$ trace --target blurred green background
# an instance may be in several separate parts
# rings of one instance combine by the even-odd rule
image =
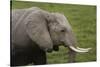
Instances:
[[[86,47],[90,47],[93,49],[90,52],[86,53],[77,53],[76,61],[79,62],[83,62],[96,61],[96,6],[82,5],[66,4],[62,4],[48,3],[32,2],[15,1],[13,1],[15,0],[13,0],[11,4],[12,4],[12,9],[19,9],[33,7],[40,7],[42,9],[46,10],[50,12],[59,12],[64,14],[68,19],[70,23],[77,38],[78,43],[77,45],[81,47],[88,48]],[[62,46],[60,46],[60,50],[57,52],[47,53],[48,63],[49,64],[67,63],[68,57],[68,53],[67,55],[68,49]]]

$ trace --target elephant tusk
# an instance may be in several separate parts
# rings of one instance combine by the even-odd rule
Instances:
[[[72,46],[69,46],[69,48],[76,52],[80,53],[84,53],[89,51],[87,50],[80,50]]]
[[[83,48],[77,47],[77,49],[85,51],[88,51],[93,48]]]

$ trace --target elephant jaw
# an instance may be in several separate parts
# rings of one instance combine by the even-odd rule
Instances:
[[[82,48],[71,46],[69,46],[70,49],[74,51],[79,53],[83,53],[87,52],[92,48]]]

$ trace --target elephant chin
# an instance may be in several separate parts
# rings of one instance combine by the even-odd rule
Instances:
[[[71,46],[69,46],[70,49],[74,51],[79,53],[83,53],[87,52],[92,48],[82,48]]]

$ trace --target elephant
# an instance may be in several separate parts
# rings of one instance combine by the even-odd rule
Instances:
[[[59,46],[63,45],[66,49],[68,46],[69,52],[68,51],[69,58],[68,62],[75,62],[75,59],[76,53],[83,53],[87,52],[92,48],[81,48],[76,46],[77,42],[76,38],[72,30],[72,28],[69,22],[68,21],[67,17],[63,16],[65,15],[57,12],[49,12],[40,8],[36,7],[31,7],[29,8],[19,9],[15,9],[11,11],[11,48],[10,52],[11,51],[10,55],[11,59],[11,66],[20,66],[27,65],[33,63],[35,65],[42,65],[47,64],[47,59],[46,52],[58,51],[59,50]]]

